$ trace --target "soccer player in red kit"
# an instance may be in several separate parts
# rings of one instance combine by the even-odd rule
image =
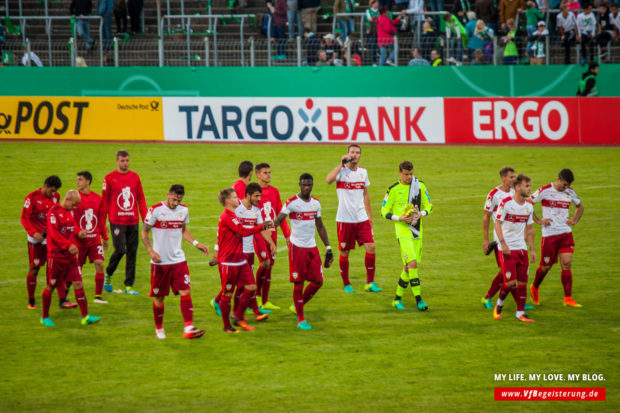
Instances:
[[[102,295],[104,280],[104,252],[108,247],[108,236],[105,221],[98,219],[101,215],[101,197],[91,190],[92,174],[88,171],[82,171],[77,173],[77,186],[81,197],[81,201],[76,207],[74,211],[75,219],[81,230],[85,231],[86,235],[84,239],[76,239],[79,250],[78,260],[81,267],[83,267],[88,257],[90,263],[93,263],[95,268],[95,290],[94,303],[105,304],[108,302],[102,299]]]
[[[27,274],[28,308],[32,309],[36,309],[35,293],[39,269],[46,264],[47,256],[47,243],[46,239],[47,225],[47,214],[50,208],[59,201],[58,189],[62,186],[62,182],[58,176],[53,175],[46,178],[42,187],[27,195],[25,199],[21,215],[21,223],[27,233],[29,262],[29,270]],[[64,284],[58,291],[61,308],[72,308],[78,306],[66,300],[65,294]]]
[[[80,266],[78,260],[79,249],[75,244],[75,237],[85,238],[86,233],[80,229],[74,218],[72,210],[79,204],[81,199],[78,190],[69,190],[60,204],[55,204],[49,209],[47,217],[47,256],[48,262],[47,283],[42,296],[42,312],[41,323],[47,327],[55,326],[49,315],[51,296],[53,289],[70,281],[74,287],[74,293],[82,314],[81,325],[96,323],[101,318],[88,314],[88,306],[83,286]]]
[[[217,244],[219,249],[218,256],[218,265],[223,293],[219,304],[223,321],[224,331],[230,333],[238,332],[230,325],[231,298],[236,288],[244,287],[239,299],[239,304],[235,315],[235,324],[246,330],[254,330],[243,320],[243,315],[256,288],[251,268],[243,253],[243,238],[260,232],[273,226],[273,221],[264,221],[262,225],[256,225],[251,228],[244,227],[234,211],[239,205],[239,200],[233,188],[227,188],[220,191],[218,198],[224,209],[218,221]]]
[[[238,167],[238,174],[239,178],[232,186],[235,191],[237,195],[239,200],[245,199],[245,190],[247,186],[251,180],[253,173],[253,163],[247,160],[240,163]]]
[[[284,222],[288,215],[291,222],[291,233],[289,251],[289,262],[290,282],[294,283],[293,297],[294,303],[289,309],[297,314],[299,329],[308,330],[313,329],[307,322],[304,315],[304,305],[311,300],[323,284],[323,268],[320,255],[315,240],[315,228],[326,248],[325,267],[329,267],[333,261],[333,254],[330,247],[327,232],[321,218],[321,205],[318,199],[311,196],[313,185],[313,176],[307,173],[300,175],[299,185],[300,192],[286,201],[285,205],[274,222],[275,227]],[[304,290],[304,284],[307,280],[308,284]]]
[[[574,242],[571,227],[578,223],[584,211],[584,206],[577,194],[570,186],[574,180],[574,175],[570,169],[561,169],[556,181],[540,188],[532,194],[530,199],[534,204],[541,201],[543,216],[541,222],[542,228],[541,258],[534,282],[530,287],[530,292],[534,303],[539,304],[539,287],[549,270],[559,259],[561,268],[561,279],[564,291],[564,306],[583,307],[572,299],[572,273],[571,269],[574,249]],[[575,214],[572,219],[569,215],[570,203],[576,206]]]
[[[340,270],[345,292],[354,293],[349,278],[349,252],[355,248],[356,242],[365,249],[366,284],[365,291],[370,292],[378,292],[382,290],[374,283],[375,269],[375,246],[372,228],[372,214],[368,189],[370,184],[367,170],[358,164],[361,157],[361,149],[359,145],[353,144],[348,147],[348,153],[342,156],[341,163],[328,174],[326,180],[327,184],[336,183],[338,202],[338,207],[336,219],[337,223],[340,256],[339,260]]]
[[[269,295],[272,269],[275,262],[275,254],[271,254],[267,243],[260,237],[254,237],[256,253],[260,264],[256,274],[257,288],[257,300],[260,295],[260,300],[259,304],[263,309],[276,310],[281,309],[269,301]],[[260,186],[262,190],[261,201],[258,206],[261,210],[264,221],[273,221],[278,215],[282,208],[281,198],[278,190],[274,187],[270,185],[271,179],[271,170],[269,164],[265,163],[256,164],[255,171]],[[288,246],[291,233],[288,223],[285,220],[281,225],[281,229]],[[277,245],[277,228],[272,228],[271,233],[273,242]]]
[[[151,290],[149,296],[154,298],[153,305],[153,310],[157,339],[166,339],[165,331],[163,327],[164,301],[171,287],[175,295],[180,295],[180,306],[185,325],[183,337],[189,339],[198,338],[204,336],[204,331],[195,328],[193,324],[193,306],[191,296],[189,271],[185,255],[181,245],[183,238],[202,252],[206,256],[209,252],[208,247],[201,244],[193,237],[187,228],[189,221],[189,215],[188,208],[181,203],[185,193],[183,185],[176,184],[171,186],[167,194],[167,199],[153,206],[148,210],[141,233],[142,240],[151,258]],[[153,245],[151,246],[148,233],[153,229]]]
[[[138,295],[139,293],[133,289],[135,278],[136,257],[139,240],[138,228],[139,220],[138,213],[144,220],[147,210],[146,203],[139,175],[129,170],[129,152],[121,150],[116,153],[117,170],[106,175],[103,184],[101,214],[100,220],[104,222],[107,215],[109,219],[114,251],[110,258],[106,271],[104,288],[108,293],[113,290],[110,278],[114,273],[122,257],[126,254],[125,281],[125,294]]]
[[[511,289],[516,288],[515,299],[517,306],[516,317],[518,321],[531,322],[535,321],[525,316],[524,309],[527,293],[527,283],[529,263],[526,241],[529,246],[531,257],[531,263],[535,262],[533,218],[533,206],[529,198],[531,191],[531,179],[522,173],[516,177],[514,184],[515,194],[501,201],[497,210],[494,226],[501,252],[500,257],[504,279],[493,315],[497,321],[501,318],[504,301]]]

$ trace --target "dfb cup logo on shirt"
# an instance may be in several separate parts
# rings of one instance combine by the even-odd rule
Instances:
[[[132,211],[134,204],[134,197],[129,186],[122,188],[122,192],[119,195],[117,199],[117,205],[121,210],[126,211]]]
[[[84,214],[80,220],[80,227],[86,231],[91,233],[97,228],[98,220],[94,213],[93,209],[90,208],[86,210],[85,209]]]

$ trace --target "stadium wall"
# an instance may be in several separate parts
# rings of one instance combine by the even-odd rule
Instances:
[[[348,142],[410,144],[620,144],[620,127],[614,116],[620,106],[620,65],[602,65],[597,82],[602,98],[573,98],[583,70],[577,66],[501,67],[379,68],[233,68],[139,67],[111,68],[3,68],[0,95],[0,139],[137,140],[156,141],[217,142],[343,143]]]

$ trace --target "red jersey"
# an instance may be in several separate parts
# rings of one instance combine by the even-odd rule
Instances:
[[[247,185],[241,178],[234,183],[232,187],[235,191],[240,201],[245,198],[245,192]]]
[[[59,195],[57,191],[51,198],[46,197],[40,188],[26,196],[21,215],[21,222],[28,235],[28,241],[32,243],[38,243],[33,237],[35,233],[43,234],[47,228],[47,215],[50,208],[59,201]]]
[[[82,240],[76,239],[81,245],[86,246],[98,245],[100,242],[100,236],[104,239],[108,239],[107,231],[105,221],[98,219],[101,213],[100,209],[101,205],[101,198],[99,195],[92,191],[87,195],[80,191],[81,201],[75,209],[74,214],[75,219],[80,229],[86,231],[86,237]]]
[[[268,185],[267,188],[262,188],[261,200],[258,206],[261,210],[264,221],[275,220],[282,208],[282,204],[279,192],[275,187]],[[287,221],[283,220],[280,227],[285,238],[290,238],[291,232]],[[270,230],[274,244],[277,240],[277,231],[275,227]]]
[[[61,258],[69,258],[73,255],[69,253],[68,249],[71,244],[75,244],[74,238],[80,230],[74,218],[73,212],[64,208],[60,205],[56,204],[49,209],[47,217],[47,251],[48,257]]]
[[[262,225],[257,225],[250,228],[245,228],[241,223],[235,213],[225,209],[220,216],[218,226],[217,244],[219,249],[218,256],[218,262],[222,264],[243,264],[246,260],[243,251],[243,237],[253,235],[263,230]]]
[[[139,223],[138,211],[143,220],[145,218],[147,211],[146,203],[139,175],[134,172],[130,171],[124,174],[117,171],[113,171],[105,176],[103,183],[101,214],[100,219],[103,223],[108,215],[110,223],[118,225],[134,225]]]

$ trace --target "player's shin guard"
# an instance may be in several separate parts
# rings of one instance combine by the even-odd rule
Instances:
[[[180,296],[180,307],[184,322],[185,327],[192,326],[193,324],[193,307],[191,295]]]
[[[499,295],[499,299],[503,301],[507,296],[509,294],[512,287],[507,286],[506,283],[502,283],[502,284]]]
[[[37,281],[37,277],[34,275],[30,274],[30,272],[28,272],[26,281],[29,301],[30,300],[34,300],[35,298],[35,294]]]
[[[95,276],[95,296],[101,296],[102,294],[105,277],[104,273],[96,273]]]
[[[222,315],[224,329],[229,329],[231,328],[230,319],[230,314],[231,308],[230,301],[230,297],[226,296],[227,295],[222,295],[220,301],[220,307]]]
[[[305,319],[303,310],[304,306],[304,289],[303,282],[299,282],[294,284],[293,295],[294,304],[296,312],[298,318],[298,322],[304,321]]]
[[[154,301],[153,304],[153,310],[154,322],[157,329],[163,329],[164,310],[164,306],[163,302],[161,307],[158,307]]]
[[[244,290],[243,286],[238,286],[235,291],[234,296],[232,310],[233,315],[235,315],[239,307],[240,302],[240,298]]]
[[[316,283],[310,282],[306,287],[303,294],[303,298],[304,304],[308,303],[313,297],[320,288],[321,288],[322,284],[318,284]]]
[[[572,271],[570,270],[562,270],[561,273],[561,279],[564,291],[564,296],[567,297],[571,297],[572,293]]]
[[[63,282],[58,282],[56,285],[57,292],[60,303],[64,303],[62,302],[66,301],[66,293],[67,289],[65,283]]]
[[[409,269],[410,282],[411,290],[414,296],[420,296],[421,292],[420,281],[418,277],[418,269],[416,268],[411,268],[413,269]]]
[[[260,311],[258,305],[256,293],[256,289],[255,291],[252,291],[252,296],[251,294],[250,300],[248,305],[255,315],[258,314],[259,314]]]
[[[367,274],[366,283],[367,284],[374,282],[375,272],[375,254],[372,254],[366,253],[365,258],[366,276]]]
[[[82,288],[78,289],[74,289],[74,292],[77,303],[79,305],[82,317],[82,318],[87,316],[88,314],[88,306],[84,290],[85,289]]]
[[[407,271],[403,270],[398,281],[396,292],[396,297],[398,297],[398,299],[401,299],[409,285],[409,275]]]
[[[524,311],[524,307],[526,302],[527,294],[527,289],[525,284],[521,285],[517,285],[515,289],[516,294],[515,295],[516,307],[517,305],[517,311]]]
[[[548,270],[544,270],[540,267],[539,266],[536,272],[535,279],[533,284],[536,289],[538,289],[548,272]]]
[[[254,292],[247,289],[243,288],[241,293],[239,297],[239,302],[236,311],[232,314],[239,320],[243,320],[245,311],[248,307],[249,303]]]
[[[492,282],[490,287],[486,295],[485,294],[485,298],[492,298],[500,289],[503,282],[503,275],[500,269],[496,275]]]
[[[340,274],[343,282],[343,286],[345,286],[350,285],[349,274],[349,261],[348,257],[345,257],[341,255],[340,254],[339,261]]]
[[[52,293],[46,289],[43,290],[42,297],[42,318],[48,318],[49,316],[49,312],[51,304]]]

